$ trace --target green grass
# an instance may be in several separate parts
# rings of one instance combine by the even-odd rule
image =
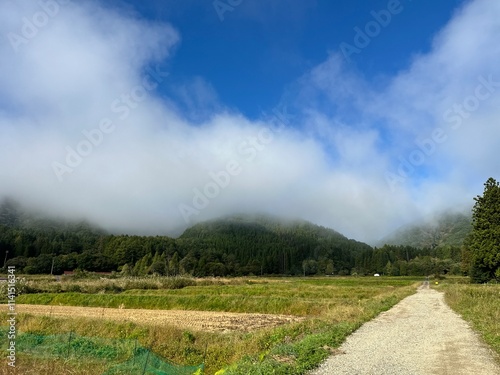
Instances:
[[[230,285],[187,286],[181,289],[137,290],[128,290],[122,293],[89,294],[85,293],[44,293],[19,295],[17,303],[33,304],[102,307],[116,307],[154,309],[170,309],[285,314],[303,316],[327,316],[329,311],[358,306],[364,301],[373,299],[391,292],[396,286],[403,287],[413,284],[417,279],[412,278],[312,278],[310,279],[265,279],[253,283],[249,280]]]
[[[473,328],[480,333],[485,342],[500,355],[500,284],[488,284],[482,285],[468,284],[468,279],[464,278],[451,278],[440,282],[440,284],[434,287],[438,290],[444,291],[446,301],[450,307],[461,315],[466,321],[470,322]]]
[[[326,278],[266,278],[215,280],[195,280],[194,284],[178,289],[129,289],[119,293],[112,292],[99,294],[77,293],[53,293],[23,294],[17,297],[17,303],[117,307],[123,304],[125,308],[176,309],[287,314],[308,317],[305,321],[247,333],[236,332],[228,333],[190,332],[174,327],[141,325],[129,323],[112,322],[98,319],[60,318],[41,316],[19,315],[19,327],[22,331],[50,334],[72,331],[83,336],[93,336],[115,338],[138,338],[144,347],[152,348],[155,353],[176,363],[186,365],[198,364],[205,360],[207,374],[212,374],[225,367],[227,374],[302,374],[317,365],[352,332],[365,322],[391,307],[405,297],[415,292],[419,278],[375,278],[371,277],[349,278]],[[63,362],[41,362],[30,357],[20,361],[28,366],[37,366],[39,375],[49,374],[54,375],[72,373],[80,375],[99,374],[102,364],[96,363],[94,367],[76,366]]]

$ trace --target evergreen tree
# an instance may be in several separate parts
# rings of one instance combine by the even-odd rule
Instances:
[[[474,199],[476,203],[473,208],[473,229],[467,242],[471,265],[470,274],[471,282],[478,283],[482,283],[490,281],[494,279],[500,279],[500,185],[494,178],[489,178],[485,184],[483,196],[478,196]]]
[[[325,272],[326,275],[333,275],[334,271],[334,265],[333,261],[329,260],[327,263],[326,269]]]
[[[123,265],[120,273],[124,276],[129,276],[131,275],[133,271],[129,264],[124,264],[126,265]]]
[[[176,251],[170,260],[168,265],[169,273],[170,276],[177,276],[179,273],[179,255]]]

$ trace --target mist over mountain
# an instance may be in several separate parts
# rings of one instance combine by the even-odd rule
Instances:
[[[105,230],[83,218],[79,220],[70,220],[64,217],[51,216],[44,212],[26,206],[10,197],[6,197],[0,200],[0,226],[21,230],[38,230],[44,232],[59,231],[78,232],[85,231],[100,235],[108,233]]]
[[[471,229],[471,214],[466,212],[445,212],[434,216],[426,220],[403,226],[387,236],[380,240],[379,245],[387,244],[392,245],[401,245],[422,248],[431,248],[439,246],[460,246]]]
[[[340,241],[357,241],[349,239],[334,229],[321,226],[300,218],[287,218],[262,212],[251,214],[243,213],[228,215],[194,224],[185,229],[175,228],[166,228],[163,234],[173,238],[202,238],[209,234],[214,234],[227,236],[234,232],[236,228],[260,233],[264,237],[270,233],[283,235],[297,231],[308,232],[310,236],[333,239]],[[471,228],[471,215],[464,210],[459,212],[448,211],[428,217],[427,219],[404,225],[371,245],[381,246],[385,244],[410,246],[420,248],[441,246],[445,245],[460,246]],[[10,197],[0,198],[0,224],[11,228],[47,231],[67,231],[71,232],[86,231],[99,235],[104,234],[145,235],[136,228],[128,230],[115,230],[101,227],[85,218],[75,219],[62,216],[54,216],[24,204]]]
[[[404,227],[389,239],[398,245],[385,245],[380,248],[373,248],[365,243],[350,239],[337,231],[302,219],[293,219],[265,214],[240,214],[226,216],[198,223],[188,228],[177,238],[162,235],[148,236],[109,233],[85,221],[72,221],[60,218],[49,217],[42,212],[32,210],[11,199],[4,199],[0,204],[0,254],[6,265],[12,265],[21,272],[32,274],[54,273],[59,274],[66,270],[80,270],[106,272],[115,271],[127,275],[145,275],[149,274],[207,276],[276,275],[367,275],[375,273],[383,273],[389,275],[427,275],[432,272],[460,274],[460,242],[470,227],[470,219],[461,214],[448,214],[437,217],[424,225]]]
[[[348,274],[355,265],[356,258],[366,251],[373,250],[369,245],[348,238],[335,230],[319,226],[301,219],[292,220],[265,214],[249,215],[245,214],[233,215],[196,224],[189,228],[177,239],[166,236],[138,236],[126,234],[110,234],[84,221],[69,221],[62,219],[45,217],[42,213],[31,210],[12,199],[6,198],[0,204],[0,255],[8,259],[7,264],[15,265],[29,273],[47,273],[53,271],[52,262],[54,258],[56,272],[77,268],[98,271],[109,271],[121,269],[125,266],[136,274],[154,272],[163,274],[182,273],[200,276],[212,275],[277,274],[330,274],[337,273]]]

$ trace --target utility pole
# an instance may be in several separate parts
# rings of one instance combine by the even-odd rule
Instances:
[[[55,258],[54,259],[54,254],[52,254],[52,261],[51,270],[50,274],[53,275],[54,262]]]
[[[4,260],[3,268],[5,268],[6,264],[6,262],[8,254],[8,250],[6,250],[6,252]]]

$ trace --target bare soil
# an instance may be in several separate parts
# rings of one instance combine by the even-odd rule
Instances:
[[[203,311],[169,310],[154,310],[84,307],[16,304],[17,313],[25,313],[57,317],[72,317],[100,319],[119,321],[129,321],[140,324],[149,324],[174,326],[195,331],[216,332],[230,332],[235,331],[246,332],[304,320],[304,318],[292,316],[265,314],[236,313]]]

